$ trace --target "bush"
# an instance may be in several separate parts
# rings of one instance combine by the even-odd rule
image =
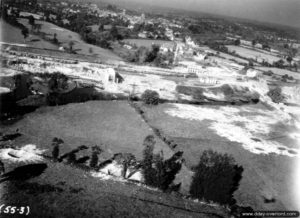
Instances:
[[[263,72],[263,75],[270,76],[274,75],[274,73],[270,70],[266,72]]]
[[[99,159],[98,155],[103,151],[100,147],[96,145],[97,146],[93,146],[92,149],[92,153],[91,157],[90,166],[92,168],[96,168],[98,164]]]
[[[204,151],[200,158],[199,164],[194,168],[195,173],[193,179],[190,189],[191,196],[199,199],[203,199],[207,201],[211,201],[219,203],[223,205],[232,205],[236,202],[233,196],[234,191],[238,189],[239,183],[242,177],[243,168],[240,166],[236,166],[234,158],[225,154],[220,154],[211,150],[207,150],[209,151]]]
[[[57,93],[68,88],[68,77],[65,75],[59,72],[54,72],[54,73],[50,75],[50,80],[49,78],[48,84],[49,92],[53,93]]]
[[[146,90],[142,95],[141,97],[142,101],[146,104],[154,105],[158,105],[159,101],[159,94],[155,91],[150,90]]]
[[[267,94],[271,99],[274,103],[278,103],[283,102],[283,101],[285,98],[282,94],[281,88],[280,87],[276,87],[275,89],[270,90]]]
[[[59,148],[60,144],[63,144],[64,142],[63,140],[55,137],[54,139],[53,137],[52,144],[53,149],[52,152],[52,157],[55,161],[58,160],[59,156]]]
[[[285,81],[290,80],[294,80],[293,76],[290,76],[286,74],[282,76],[282,80],[283,78]]]
[[[150,135],[146,137],[144,141],[143,162],[143,174],[145,179],[145,183],[150,186],[159,188],[164,191],[167,191],[171,186],[177,174],[180,170],[182,165],[182,156],[183,152],[178,152],[174,154],[170,159],[164,160],[162,152],[158,154],[153,154],[154,147],[155,143],[154,137]]]
[[[55,92],[51,93],[47,93],[46,98],[47,105],[52,106],[56,106],[60,104],[60,94],[58,93],[54,93]]]

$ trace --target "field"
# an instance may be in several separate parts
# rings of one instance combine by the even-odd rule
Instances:
[[[33,144],[37,145],[41,149],[50,149],[46,152],[51,155],[51,142],[54,137],[58,137],[64,140],[65,144],[62,149],[63,153],[71,150],[81,145],[93,146],[98,145],[104,149],[103,157],[110,158],[116,153],[123,152],[129,152],[135,155],[138,159],[142,159],[143,141],[146,136],[153,133],[152,129],[147,125],[129,104],[125,101],[92,101],[87,103],[69,104],[64,106],[39,108],[36,112],[28,114],[25,118],[11,126],[3,126],[3,131],[13,132],[18,128],[23,135],[16,141],[16,145]],[[156,148],[156,152],[163,151],[166,158],[173,154],[170,148],[157,138]],[[187,190],[189,183],[188,183],[191,173],[184,168],[181,172],[183,176],[183,189]]]
[[[73,50],[77,52],[78,54],[89,55],[95,56],[95,58],[102,58],[102,59],[114,61],[115,60],[121,60],[121,58],[119,57],[111,51],[106,49],[101,48],[97,46],[91,45],[86,43],[81,39],[79,34],[76,33],[47,22],[43,21],[36,21],[37,24],[42,24],[42,27],[40,31],[46,34],[51,40],[56,32],[57,36],[57,40],[62,44],[60,45],[68,48],[69,47],[69,43],[70,41],[74,42]],[[31,28],[29,24],[27,19],[19,19],[19,22],[23,24],[29,28]]]
[[[118,152],[131,152],[141,157],[143,139],[152,132],[149,129],[136,114],[133,108],[130,107],[126,101],[122,102],[108,101],[93,101],[80,104],[70,104],[65,106],[40,108],[34,113],[30,114],[10,128],[14,129],[19,128],[22,133],[31,140],[33,144],[41,145],[39,147],[47,150],[53,137],[59,137],[66,141],[66,150],[72,149],[78,146],[82,143],[103,145],[105,150],[112,155]],[[162,143],[158,141],[157,146],[159,150],[164,148]],[[171,153],[169,150],[165,150],[166,155]],[[122,136],[127,136],[125,141]],[[88,115],[84,112],[89,111]]]
[[[251,58],[255,60],[257,59],[258,62],[262,62],[264,60],[270,63],[272,63],[275,61],[276,61],[280,60],[280,58],[272,55],[260,52],[250,49],[245,48],[243,47],[231,45],[230,45],[226,47],[228,47],[229,51],[234,51],[239,55],[245,58]]]
[[[125,42],[129,44],[135,45],[134,44],[139,47],[142,46],[144,46],[148,48],[151,48],[152,44],[161,45],[165,43],[174,45],[174,42],[165,40],[159,40],[143,39],[124,39],[126,40],[122,40]]]
[[[296,140],[299,136],[292,124],[289,124],[281,114],[274,111],[270,111],[262,105],[243,106],[239,107],[201,106],[168,104],[164,104],[154,108],[143,107],[146,118],[151,126],[157,128],[177,146],[175,150],[183,150],[188,168],[194,166],[198,163],[199,157],[204,150],[211,149],[223,153],[231,154],[236,159],[237,163],[244,167],[243,177],[239,189],[235,194],[238,203],[246,206],[250,206],[257,210],[291,209],[296,207],[293,197],[294,184],[290,181],[296,181],[294,171],[294,167],[299,155],[299,146]],[[264,198],[270,199],[273,198],[277,201],[268,204],[264,203]]]
[[[12,44],[16,44],[16,45],[33,47],[40,48],[45,49],[43,48],[50,49],[58,49],[58,47],[44,40],[39,37],[34,35],[30,35],[26,40],[24,43],[24,39],[20,29],[11,25],[7,23],[2,20],[0,20],[0,27],[1,31],[0,38],[1,36],[0,42],[3,43],[1,42]]]
[[[225,53],[220,52],[219,56],[228,60],[233,60],[238,63],[243,64],[248,64],[248,61],[241,58],[236,57]]]
[[[282,76],[286,74],[289,76],[295,77],[293,78],[296,79],[300,80],[300,73],[291,71],[284,69],[277,68],[261,67],[256,67],[256,69],[267,72],[268,71],[270,70],[275,74]]]

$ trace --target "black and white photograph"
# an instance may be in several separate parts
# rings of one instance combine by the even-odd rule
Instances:
[[[193,218],[299,217],[300,205],[300,0],[20,0],[0,0],[0,218],[28,217],[39,218]]]

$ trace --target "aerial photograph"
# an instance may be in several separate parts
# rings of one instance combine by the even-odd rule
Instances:
[[[186,218],[299,217],[300,205],[300,0],[57,0],[0,0],[0,218],[22,217],[45,218],[115,218],[174,217]]]

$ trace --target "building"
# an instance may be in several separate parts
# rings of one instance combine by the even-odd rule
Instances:
[[[138,37],[141,38],[147,38],[147,36],[145,32],[140,32],[139,34],[138,32]]]
[[[175,43],[169,42],[165,42],[167,43],[163,43],[160,47],[160,52],[165,53],[169,51],[171,52],[175,51],[176,48],[175,45],[176,47]]]
[[[250,78],[254,78],[252,79],[260,77],[261,74],[256,70],[252,69],[248,69],[246,72],[246,77]]]
[[[217,79],[212,77],[201,77],[200,79],[199,77],[199,82],[203,84],[210,85],[215,85],[220,83],[221,82]]]
[[[95,69],[86,68],[84,67],[77,75],[81,77],[81,78],[85,78],[91,80],[97,81],[101,83],[105,86],[109,86],[116,83],[122,83],[124,80],[124,78],[117,72],[112,68],[101,68]]]
[[[117,72],[112,68],[108,68],[106,69],[102,69],[100,73],[102,73],[104,77],[104,84],[113,83],[122,83],[124,80],[124,78]]]
[[[190,38],[192,37],[186,37],[185,39],[186,45],[193,47],[196,47],[198,45]]]

